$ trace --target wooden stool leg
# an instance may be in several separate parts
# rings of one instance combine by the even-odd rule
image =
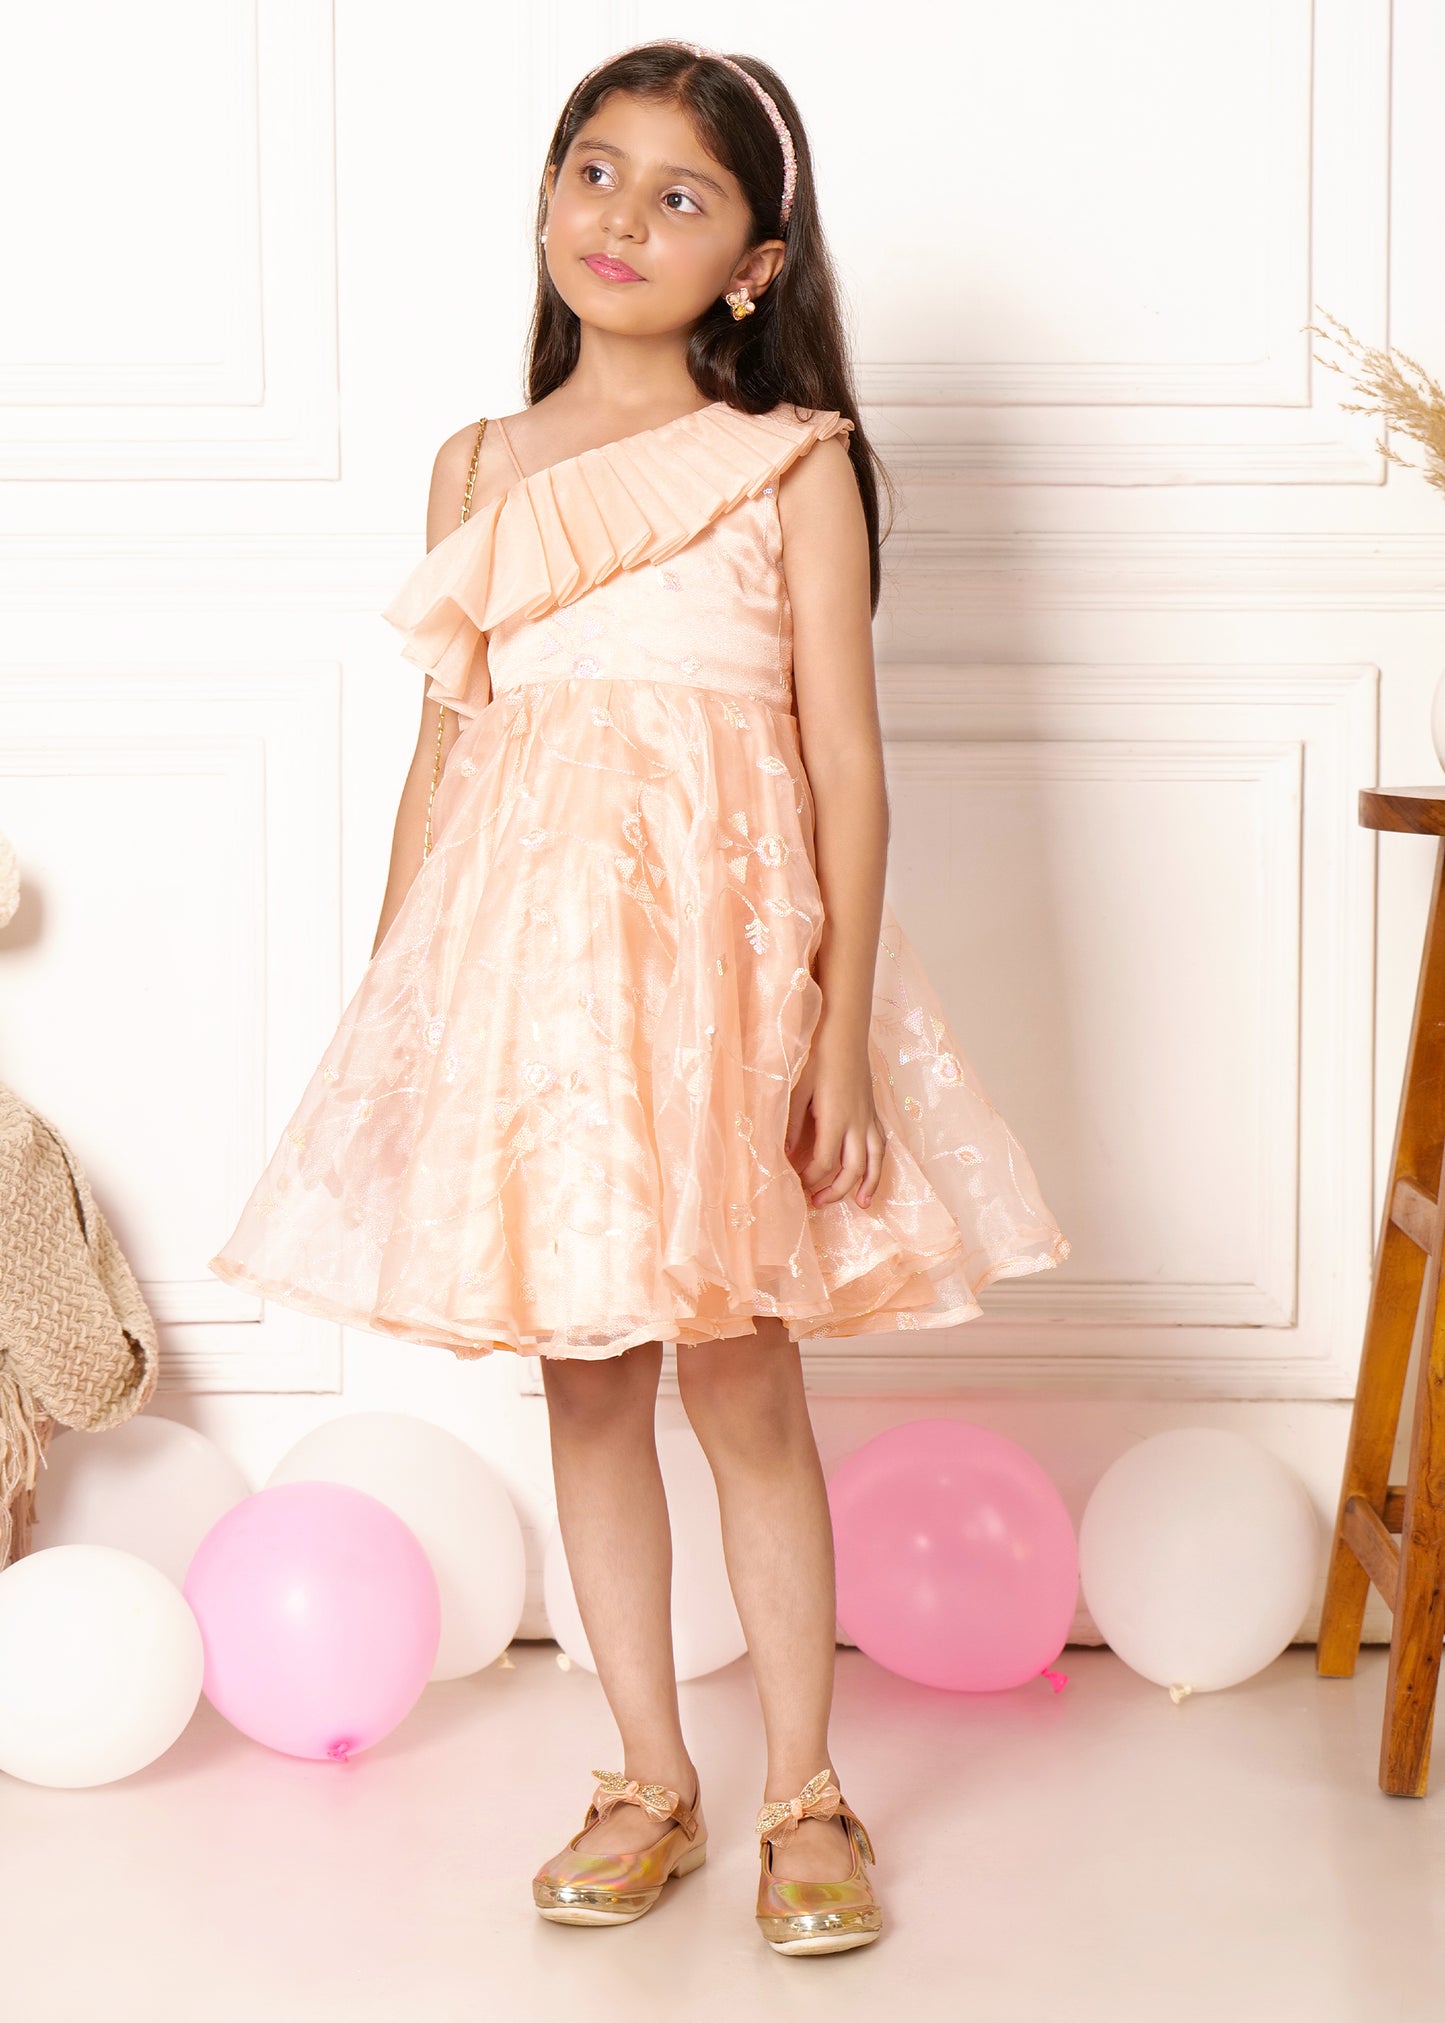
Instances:
[[[1440,1310],[1440,1259],[1438,1247],[1430,1259],[1427,1290],[1428,1329],[1416,1393],[1411,1457],[1403,1511],[1379,1777],[1380,1787],[1392,1795],[1424,1796],[1427,1789],[1432,1729],[1442,1644],[1445,1640],[1445,1315]]]
[[[1387,1188],[1317,1648],[1317,1673],[1326,1677],[1351,1677],[1357,1659],[1365,1604],[1372,1575],[1394,1607],[1396,1549],[1384,1522],[1388,1479],[1427,1260],[1440,1247],[1436,1207],[1445,1137],[1445,843],[1437,842],[1436,866],[1400,1104],[1390,1178]]]

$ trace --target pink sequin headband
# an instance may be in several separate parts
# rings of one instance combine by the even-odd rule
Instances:
[[[633,45],[615,53],[587,73],[579,83],[568,102],[566,118],[570,120],[572,106],[578,95],[592,78],[620,56],[645,48],[663,46],[684,49],[698,58],[711,58],[725,65],[746,82],[760,101],[777,136],[782,155],[784,168],[779,224],[785,226],[790,216],[796,182],[796,157],[790,133],[772,97],[749,72],[731,58],[716,51],[685,43],[658,44],[655,39]]]

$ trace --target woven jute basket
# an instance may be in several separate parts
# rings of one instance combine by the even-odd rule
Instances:
[[[139,1411],[155,1391],[160,1367],[155,1320],[67,1141],[53,1125],[0,1082],[0,1569],[31,1550],[36,1517],[37,1471],[58,1425],[91,1431],[114,1427]]]

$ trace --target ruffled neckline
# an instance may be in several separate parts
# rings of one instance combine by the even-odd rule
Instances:
[[[510,617],[536,618],[578,600],[617,571],[668,558],[745,499],[759,496],[816,442],[853,430],[853,422],[836,410],[801,409],[789,401],[753,415],[719,401],[609,443],[590,448],[510,483],[437,543],[410,574],[381,615],[403,634],[401,655],[433,676],[427,693],[468,714],[467,683],[479,638]]]
[[[557,461],[534,473],[519,476],[499,495],[499,502],[505,500],[510,492],[562,472],[586,459],[600,457],[671,430],[686,422],[694,422],[719,408],[728,407],[728,402],[718,400],[645,429],[633,432],[610,443],[593,447]],[[460,526],[454,532],[462,531]]]

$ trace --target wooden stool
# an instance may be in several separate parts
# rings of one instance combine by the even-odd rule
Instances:
[[[1370,1582],[1382,1593],[1393,1614],[1378,1783],[1386,1794],[1423,1797],[1427,1790],[1432,1727],[1445,1622],[1445,1310],[1441,1307],[1442,1154],[1445,1150],[1445,784],[1359,792],[1360,826],[1436,837],[1436,863],[1388,1188],[1385,1200],[1317,1648],[1318,1676],[1353,1676]],[[1408,1479],[1403,1486],[1388,1483],[1423,1280],[1426,1322],[1415,1397]]]

